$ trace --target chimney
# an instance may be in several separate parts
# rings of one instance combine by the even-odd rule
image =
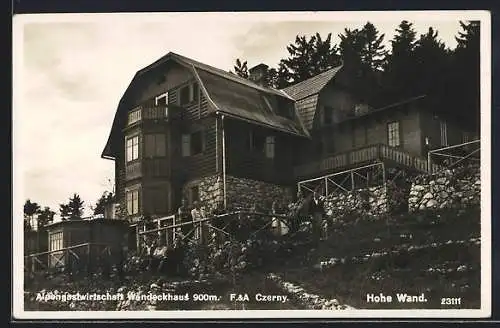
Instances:
[[[255,83],[262,86],[267,86],[268,83],[267,78],[268,66],[262,63],[250,68],[249,71],[249,79]]]

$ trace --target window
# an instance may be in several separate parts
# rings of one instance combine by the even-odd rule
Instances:
[[[199,201],[199,187],[197,186],[192,186],[189,190],[189,200],[190,204],[192,204],[196,201]]]
[[[400,146],[400,137],[399,122],[392,122],[388,124],[388,142],[389,146],[395,147]]]
[[[133,189],[135,190],[130,190],[126,191],[126,195],[127,211],[128,215],[133,215],[138,214],[139,210],[139,190],[137,189]]]
[[[192,83],[181,88],[179,92],[180,92],[180,105],[183,105],[191,103],[198,100],[199,92],[199,87],[197,83]]]
[[[263,136],[253,131],[250,131],[249,133],[248,146],[250,151],[263,152],[264,152],[266,143],[266,138]]]
[[[470,141],[470,138],[469,133],[465,132],[462,132],[462,143],[466,143]]]
[[[63,248],[63,232],[55,232],[50,235],[50,251],[54,251],[59,250]]]
[[[164,106],[168,105],[168,92],[165,93],[160,95],[155,98],[155,106]]]
[[[202,131],[198,131],[190,134],[182,134],[182,157],[186,157],[198,154],[204,152],[204,140]]]
[[[135,136],[126,139],[126,158],[127,162],[134,161],[132,160],[137,160],[139,157],[139,136]]]
[[[166,136],[163,134],[146,134],[145,136],[144,134],[145,142],[145,156],[148,157],[162,157],[166,156]]]
[[[448,146],[447,131],[447,126],[446,122],[442,121],[440,123],[440,130],[441,142],[441,146]]]
[[[139,109],[135,110],[134,110],[130,112],[129,111],[128,118],[128,125],[130,125],[141,120],[141,110]]]
[[[325,106],[324,109],[324,124],[326,125],[330,125],[334,123],[333,120],[333,109],[334,108]]]
[[[273,136],[269,136],[267,137],[266,138],[266,148],[265,146],[266,153],[266,157],[269,158],[274,158],[275,154],[275,137]]]

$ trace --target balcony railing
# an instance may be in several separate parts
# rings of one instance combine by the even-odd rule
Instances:
[[[140,106],[133,110],[128,113],[128,117],[127,126],[143,121],[148,120],[168,120],[173,118],[176,112],[173,106],[168,106],[148,107]]]
[[[424,172],[430,172],[427,159],[413,155],[405,151],[383,144],[376,144],[331,156],[318,161],[302,165],[295,167],[294,172],[296,177],[308,177],[314,175],[330,172],[372,161],[379,160],[388,160],[393,161],[401,165]],[[436,172],[439,166],[432,164],[432,172]]]

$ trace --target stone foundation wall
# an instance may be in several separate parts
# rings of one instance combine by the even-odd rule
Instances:
[[[292,200],[292,191],[290,187],[282,186],[254,180],[230,176],[226,176],[227,200],[228,209],[243,208],[251,208],[256,203],[262,209],[270,209],[273,201],[276,200],[283,202],[286,204]],[[214,208],[218,202],[223,202],[224,193],[222,176],[217,175],[189,181],[183,186],[183,196],[188,200],[189,191],[191,187],[198,186],[200,201],[206,206],[210,208]]]
[[[250,208],[255,204],[262,209],[270,209],[273,201],[276,200],[285,204],[287,204],[292,201],[292,188],[249,179],[227,176],[226,178],[227,196],[226,194],[227,200],[228,208]]]
[[[458,170],[448,170],[436,175],[430,176],[420,176],[413,182],[410,190],[408,202],[410,212],[428,209],[461,208],[480,204],[481,184],[479,166]]]
[[[216,175],[190,181],[183,186],[183,196],[188,199],[190,187],[198,186],[199,194],[199,198],[203,205],[209,208],[214,208],[218,202],[223,202],[223,187],[222,178],[220,175]]]
[[[348,213],[353,213],[353,212],[366,215],[379,215],[388,212],[390,203],[388,200],[388,190],[383,186],[378,186],[365,189],[353,190],[355,191],[332,193],[325,200],[325,210],[327,215],[335,217]]]

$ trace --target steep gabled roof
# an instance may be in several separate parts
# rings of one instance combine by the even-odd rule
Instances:
[[[292,85],[283,89],[282,90],[293,99],[298,100],[305,98],[318,93],[332,80],[342,67],[342,65],[335,67],[301,82]]]
[[[278,105],[288,103],[293,110],[293,99],[281,90],[261,86],[236,75],[199,62],[171,52],[158,60],[137,72],[121,99],[115,115],[111,132],[102,154],[102,158],[114,158],[112,147],[113,140],[119,131],[119,127],[124,124],[122,112],[130,109],[125,103],[128,95],[134,86],[148,76],[146,75],[160,65],[169,61],[173,61],[189,69],[198,81],[209,102],[209,113],[224,113],[231,117],[247,121],[251,123],[260,125],[286,133],[309,138],[309,133],[302,123],[296,109],[295,114],[291,119],[278,115]]]
[[[307,130],[311,130],[313,125],[314,118],[319,98],[319,94],[324,87],[336,76],[343,66],[340,65],[303,81],[282,89],[287,95],[296,100],[295,105],[304,126]]]

